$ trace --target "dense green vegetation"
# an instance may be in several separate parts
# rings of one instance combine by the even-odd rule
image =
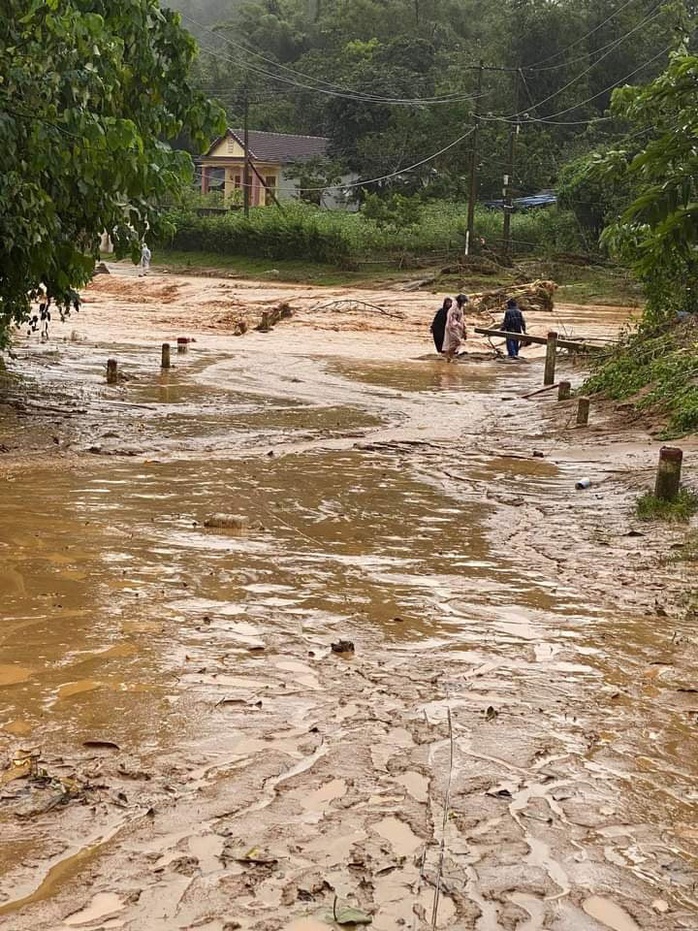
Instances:
[[[637,127],[635,143],[629,147],[619,146],[599,155],[591,173],[607,185],[627,185],[629,205],[603,230],[602,240],[612,253],[632,270],[644,286],[647,302],[641,325],[586,384],[589,391],[601,391],[616,399],[630,399],[636,410],[657,412],[667,418],[666,436],[678,436],[698,430],[698,331],[696,327],[698,264],[696,245],[698,230],[698,159],[696,141],[698,133],[698,58],[685,52],[674,54],[666,71],[646,87],[620,89],[614,97],[613,108]]]
[[[75,298],[74,290],[91,278],[102,232],[110,229],[120,254],[138,254],[145,233],[160,228],[158,204],[178,193],[193,175],[190,156],[167,145],[184,130],[201,145],[220,124],[217,111],[192,86],[188,77],[196,46],[171,12],[160,10],[157,0],[60,0],[6,0],[0,22],[0,346],[5,345],[9,323],[26,318],[30,298],[44,292],[63,308]]]
[[[632,406],[640,413],[659,415],[668,422],[663,435],[668,438],[680,436],[698,430],[698,331],[692,319],[681,323],[662,323],[650,328],[646,325],[627,336],[625,340],[597,364],[597,370],[586,383],[584,390],[588,393],[600,392],[615,400],[632,402]]]
[[[177,231],[167,245],[179,251],[200,251],[227,256],[258,256],[273,260],[292,259],[324,263],[347,269],[368,261],[385,262],[400,266],[455,261],[463,255],[467,220],[466,207],[452,202],[432,202],[422,205],[415,202],[408,221],[390,222],[390,215],[380,214],[374,217],[369,210],[356,213],[323,210],[299,203],[285,206],[283,212],[266,208],[252,210],[248,219],[239,211],[229,211],[216,216],[198,216],[194,209],[176,211],[169,216]],[[574,215],[554,208],[524,213],[513,216],[512,231],[518,252],[542,255],[578,251],[583,245]],[[501,214],[481,208],[477,213],[477,230],[485,240],[485,251],[489,245],[498,250],[501,234]]]
[[[682,488],[674,500],[668,501],[657,498],[651,491],[641,495],[636,504],[636,514],[638,519],[646,521],[661,520],[676,523],[688,523],[691,517],[698,512],[698,493],[688,488]],[[690,559],[690,550],[683,558]]]
[[[643,83],[662,72],[669,53],[691,29],[692,3],[679,0],[502,0],[499,4],[471,0],[223,0],[167,0],[184,13],[184,24],[195,32],[203,48],[199,77],[201,86],[227,106],[230,124],[241,125],[243,95],[250,98],[250,125],[257,129],[329,135],[333,153],[364,179],[393,175],[370,189],[425,193],[437,198],[464,196],[468,190],[473,126],[479,113],[478,188],[480,197],[500,196],[507,165],[508,139],[514,123],[520,124],[512,192],[524,194],[555,185],[563,164],[624,137],[628,121],[607,111],[613,87],[627,83]],[[478,67],[484,63],[480,92]]]

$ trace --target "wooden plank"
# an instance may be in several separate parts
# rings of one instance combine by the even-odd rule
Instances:
[[[515,339],[521,341],[525,340],[536,344],[547,345],[548,341],[547,337],[534,336],[529,334],[517,333],[500,330],[477,327],[475,327],[474,332],[479,334],[504,338],[505,339]],[[580,340],[571,340],[558,338],[557,342],[557,346],[561,348],[579,350],[589,350],[598,349],[602,347],[592,346]]]
[[[475,327],[474,332],[479,334],[493,336],[508,339],[516,339],[520,341],[527,340],[533,343],[547,345],[547,338],[535,336],[523,333],[517,333],[500,330]]]

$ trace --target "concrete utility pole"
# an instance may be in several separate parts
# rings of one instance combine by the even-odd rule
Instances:
[[[509,257],[512,251],[511,232],[511,218],[513,207],[512,189],[515,167],[516,145],[517,137],[520,130],[520,126],[517,119],[516,126],[510,131],[507,165],[507,171],[504,176],[503,195],[503,209],[504,213],[503,220],[503,247],[505,255]]]
[[[475,121],[475,126],[472,137],[472,144],[470,160],[470,182],[467,221],[467,255],[472,251],[475,231],[475,207],[477,195],[477,168],[478,152],[479,120],[483,78],[484,62],[480,60],[478,69],[477,90],[474,115]]]
[[[505,256],[510,257],[511,253],[511,217],[513,209],[512,187],[514,179],[517,137],[520,131],[519,112],[519,71],[517,70],[514,78],[515,84],[514,95],[516,110],[516,124],[512,128],[510,132],[507,165],[507,171],[504,176],[503,195],[503,209],[504,213],[503,222],[503,248]]]
[[[248,87],[246,84],[244,90],[243,139],[244,155],[243,178],[243,197],[244,213],[245,217],[249,217],[250,205],[250,170],[249,147],[249,94]]]

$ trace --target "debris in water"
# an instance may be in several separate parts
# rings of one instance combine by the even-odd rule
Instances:
[[[578,490],[582,490],[590,488],[592,486],[592,482],[590,478],[584,478],[579,480],[575,484],[575,488]]]
[[[83,747],[91,749],[101,749],[120,750],[120,746],[114,742],[108,740],[96,739],[90,739],[83,741]]]
[[[237,515],[221,513],[215,513],[203,521],[204,527],[210,528],[223,529],[243,530],[249,528],[250,524],[249,518],[243,515]]]
[[[355,646],[353,642],[349,640],[340,640],[331,644],[332,653],[341,654],[355,653]]]
[[[372,923],[372,917],[359,909],[349,906],[337,910],[337,898],[335,895],[332,914],[327,916],[327,921],[336,923],[340,925],[367,925]]]
[[[21,750],[14,754],[9,764],[0,774],[0,786],[5,785],[17,779],[36,777],[38,776],[38,763],[40,756],[40,751],[35,749],[27,751]]]
[[[272,867],[278,865],[278,858],[270,854],[268,850],[254,847],[247,850],[236,848],[226,845],[220,855],[224,863],[231,862],[231,861],[248,865]]]

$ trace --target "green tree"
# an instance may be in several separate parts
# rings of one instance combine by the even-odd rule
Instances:
[[[592,152],[578,158],[564,166],[559,175],[557,188],[559,205],[574,213],[592,248],[598,246],[601,235],[606,226],[617,221],[632,199],[631,180],[627,172],[608,172],[603,152]]]
[[[202,148],[221,127],[221,112],[190,86],[189,72],[196,48],[193,39],[180,28],[178,15],[160,8],[157,0],[6,0],[0,27],[0,342],[6,343],[10,322],[25,320],[30,300],[42,288],[60,305],[67,305],[76,289],[91,277],[102,231],[111,232],[118,254],[137,254],[142,239],[161,230],[159,206],[176,194],[192,177],[192,159],[186,152],[173,150],[168,143],[183,133]]]
[[[698,162],[698,56],[679,51],[674,54],[666,71],[644,88],[622,88],[614,94],[613,109],[637,127],[636,136],[645,135],[641,151],[616,148],[605,156],[604,163],[609,177],[631,184],[637,195],[620,219],[606,229],[603,239],[617,256],[632,266],[645,285],[648,298],[647,317],[660,318],[677,311],[696,312],[698,297]]]
[[[421,215],[421,203],[414,197],[406,197],[400,194],[393,194],[388,198],[381,198],[378,194],[366,194],[366,196],[362,209],[363,216],[374,221],[379,228],[389,228],[400,230],[415,226],[419,223]]]
[[[324,195],[327,190],[335,187],[341,180],[343,173],[343,166],[338,161],[325,157],[320,156],[313,158],[300,160],[286,165],[286,173],[288,177],[298,182],[299,190],[299,199],[304,202],[318,206],[322,204]]]

